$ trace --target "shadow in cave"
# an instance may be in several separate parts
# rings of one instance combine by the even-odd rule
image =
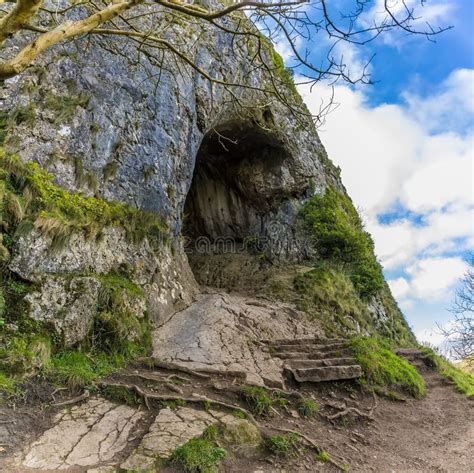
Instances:
[[[286,156],[284,147],[275,135],[257,126],[229,123],[211,131],[204,137],[197,156],[192,183],[185,204],[183,230],[189,252],[199,249],[202,254],[224,241],[240,245],[265,234],[265,217],[283,198],[281,187],[282,164]]]

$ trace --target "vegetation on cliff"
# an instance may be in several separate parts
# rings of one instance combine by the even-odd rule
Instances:
[[[125,228],[131,242],[138,242],[145,238],[153,240],[156,245],[162,243],[166,228],[158,217],[144,213],[122,204],[70,193],[53,183],[53,177],[33,163],[24,163],[0,149],[0,205],[2,229],[0,247],[3,267],[0,276],[0,390],[13,394],[23,376],[35,374],[39,371],[59,382],[75,387],[82,386],[123,366],[126,360],[147,352],[150,346],[150,330],[147,317],[136,313],[129,302],[144,298],[143,290],[130,280],[127,274],[119,271],[101,275],[90,274],[78,275],[69,273],[68,277],[85,276],[96,278],[100,286],[96,315],[89,336],[78,346],[65,350],[63,337],[47,322],[35,320],[29,317],[29,304],[25,297],[40,287],[41,283],[24,281],[8,269],[10,254],[17,240],[34,229],[51,236],[51,252],[66,244],[70,236],[76,232],[85,232],[89,238],[99,238],[101,230],[107,226],[119,226]]]
[[[364,229],[360,218],[349,197],[330,185],[322,195],[316,194],[306,202],[301,212],[304,220],[305,226],[321,259],[341,264],[344,268],[361,298],[368,299],[382,290],[384,281],[381,267],[375,257],[373,240]]]
[[[407,392],[416,398],[419,398],[425,395],[426,389],[423,378],[418,372],[415,367],[403,358],[395,354],[391,349],[388,343],[380,339],[359,337],[351,340],[351,347],[354,353],[354,356],[363,369],[365,382],[369,383],[370,385],[391,388],[397,388]]]

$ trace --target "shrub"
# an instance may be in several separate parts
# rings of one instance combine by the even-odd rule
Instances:
[[[297,434],[293,433],[287,433],[289,434],[272,436],[265,440],[265,444],[266,448],[276,456],[281,458],[285,458],[297,455],[300,442],[300,438]]]
[[[317,402],[312,399],[303,399],[299,401],[298,406],[297,408],[300,415],[304,417],[311,417],[319,410],[319,406]]]
[[[301,212],[306,227],[321,258],[324,259],[343,263],[347,266],[350,277],[361,297],[370,298],[383,288],[384,281],[380,265],[374,255],[374,247],[372,239],[368,233],[364,231],[360,218],[349,197],[332,187],[328,187],[324,194],[314,196],[305,203]]]
[[[448,361],[441,356],[435,353],[432,349],[424,347],[422,349],[438,372],[444,377],[454,384],[458,391],[470,398],[474,398],[474,376],[454,366]]]
[[[265,389],[261,387],[252,386],[248,386],[241,389],[241,395],[248,405],[250,409],[254,414],[258,416],[262,416],[268,414],[269,410],[273,403],[273,399],[269,393]]]
[[[391,386],[400,388],[406,391],[416,398],[422,397],[426,392],[424,380],[415,368],[403,358],[397,355],[391,350],[387,344],[375,338],[366,338],[360,337],[352,340],[351,344],[355,357],[363,370],[365,380],[375,385],[382,386]]]
[[[187,473],[216,473],[222,460],[224,459],[227,453],[225,449],[216,446],[210,441],[206,439],[192,439],[182,446],[175,449],[170,458],[171,463],[180,467]]]

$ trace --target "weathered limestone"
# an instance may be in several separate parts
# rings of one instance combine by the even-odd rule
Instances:
[[[232,444],[235,449],[242,448],[248,449],[255,448],[261,443],[261,436],[257,428],[247,420],[235,418],[234,416],[217,411],[211,410],[207,412],[187,407],[183,407],[175,410],[162,409],[152,424],[148,432],[143,438],[140,444],[135,450],[120,466],[123,470],[144,471],[152,469],[158,459],[165,460],[169,458],[174,450],[188,441],[201,436],[207,427],[213,424],[218,424],[223,432],[224,439]]]
[[[42,286],[41,291],[33,292],[27,295],[26,299],[30,306],[29,316],[36,320],[51,323],[57,333],[62,334],[65,346],[71,346],[85,338],[91,330],[96,313],[98,292],[101,285],[99,281],[90,277],[79,277],[70,279],[56,278],[48,278]]]
[[[70,342],[78,341],[89,326],[92,316],[93,306],[97,296],[97,285],[92,278],[76,277],[78,275],[106,275],[112,271],[126,267],[132,281],[143,288],[148,304],[143,301],[131,300],[130,304],[135,307],[137,316],[148,309],[152,319],[159,322],[166,320],[173,312],[188,306],[197,290],[196,283],[184,255],[178,250],[173,254],[171,248],[164,244],[158,249],[152,248],[147,239],[136,245],[127,240],[125,230],[120,228],[105,228],[99,241],[89,239],[82,233],[73,234],[65,248],[51,252],[51,239],[37,231],[19,239],[15,253],[8,268],[29,281],[43,283],[40,291],[29,296],[32,317],[38,320],[57,320],[56,313],[68,314],[66,318],[55,322],[72,334],[77,329],[75,320],[82,324]],[[74,290],[82,285],[85,291]]]
[[[359,378],[363,373],[361,367],[353,357],[352,350],[348,346],[347,342],[341,339],[320,339],[302,338],[298,339],[267,341],[265,343],[269,345],[268,350],[276,357],[284,361],[284,370],[292,375],[297,382],[312,382],[335,381]]]
[[[141,411],[122,405],[117,405],[103,399],[92,399],[83,404],[64,410],[57,415],[54,421],[54,425],[26,450],[22,463],[23,467],[42,469],[42,470],[67,469],[74,466],[94,466],[111,460],[126,447],[129,435],[143,415]]]
[[[221,372],[239,372],[245,375],[247,383],[283,386],[282,362],[262,350],[261,338],[288,338],[317,336],[321,335],[314,321],[310,323],[305,314],[297,311],[288,304],[260,300],[222,293],[200,295],[198,301],[185,310],[175,314],[170,320],[155,331],[153,356],[158,359],[181,364],[193,369]]]

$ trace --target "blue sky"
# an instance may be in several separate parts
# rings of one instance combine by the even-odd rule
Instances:
[[[419,339],[437,344],[441,337],[436,332],[436,324],[449,324],[452,316],[448,310],[456,287],[466,269],[465,257],[474,247],[474,209],[473,186],[474,128],[474,3],[470,0],[430,0],[417,12],[435,24],[455,27],[436,37],[435,44],[422,36],[409,37],[405,34],[391,33],[366,47],[341,45],[339,50],[355,73],[376,52],[370,71],[376,84],[367,86],[354,86],[338,83],[335,89],[338,108],[332,112],[319,132],[324,145],[333,161],[341,166],[343,180],[375,240],[376,251],[393,292]],[[328,97],[328,87],[320,83],[310,94],[308,86],[301,85],[299,89],[311,111],[319,111],[320,99]],[[300,44],[301,48],[311,50],[314,60],[321,53],[321,40],[312,44]],[[283,42],[277,45],[287,64],[292,65],[288,49]],[[419,5],[419,0],[407,0],[408,4]],[[341,5],[352,0],[337,0]]]

